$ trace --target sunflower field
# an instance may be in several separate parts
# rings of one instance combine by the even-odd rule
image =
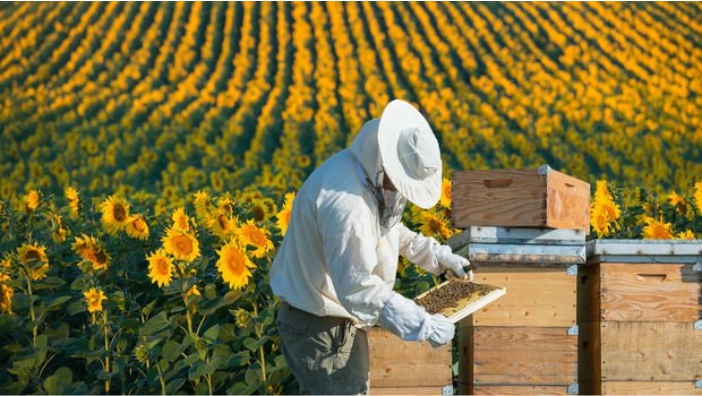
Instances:
[[[444,189],[439,205],[425,212],[411,206],[404,214],[405,224],[443,242],[459,231],[450,225],[452,170],[535,168],[543,164],[593,184],[591,238],[702,239],[702,5],[697,2],[592,3],[370,2],[5,2],[0,7],[0,392],[67,394],[278,394],[298,391],[280,352],[274,321],[276,305],[266,275],[285,232],[295,194],[307,175],[327,158],[350,143],[365,121],[378,116],[392,98],[409,100],[426,115],[442,146]],[[411,298],[439,280],[402,261],[396,288]]]

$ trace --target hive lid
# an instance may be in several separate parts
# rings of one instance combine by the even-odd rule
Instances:
[[[433,296],[440,297],[446,297],[446,294],[436,294],[439,293],[447,292],[449,288],[455,288],[456,292],[465,291],[469,289],[475,288],[472,294],[463,297],[458,299],[444,299],[455,304],[448,304],[436,312],[431,306],[427,311],[431,313],[440,313],[446,316],[451,322],[456,323],[500,298],[506,294],[506,288],[492,285],[482,284],[459,280],[449,280],[440,284],[415,298],[415,302],[422,306],[422,302],[430,302]]]
[[[622,239],[612,239],[610,240],[594,240],[587,242],[586,246],[588,262],[648,263],[702,263],[702,240],[644,240]]]

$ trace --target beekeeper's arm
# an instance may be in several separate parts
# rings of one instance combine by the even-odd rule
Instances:
[[[369,325],[379,324],[404,340],[411,341],[428,341],[436,346],[445,344],[453,338],[455,329],[453,324],[441,315],[431,315],[412,301],[394,292],[386,286],[384,281],[372,272],[378,264],[376,249],[376,218],[362,197],[345,194],[330,196],[328,200],[318,208],[319,231],[324,241],[324,253],[328,271],[338,299],[347,311]]]
[[[474,277],[473,273],[470,269],[466,272],[465,268],[470,267],[470,262],[464,257],[454,254],[450,246],[440,244],[433,238],[412,231],[401,223],[398,224],[400,236],[400,254],[416,265],[437,276],[446,273],[450,276],[455,276],[473,281]]]

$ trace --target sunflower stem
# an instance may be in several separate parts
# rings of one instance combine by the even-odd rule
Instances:
[[[260,358],[261,370],[262,379],[264,387],[264,394],[267,387],[267,378],[265,356],[263,345],[259,346],[259,354]],[[262,329],[259,324],[254,324],[254,328],[258,339],[262,338]],[[257,319],[258,316],[258,309],[257,304],[258,303],[254,302],[253,307],[254,314]]]
[[[166,385],[163,376],[163,372],[159,363],[157,361],[155,365],[156,366],[159,378],[159,380],[161,387],[161,394],[164,396],[166,395]]]
[[[36,324],[36,317],[34,309],[33,298],[33,292],[31,278],[25,267],[24,271],[27,282],[27,293],[29,297],[29,309],[30,319],[32,323],[33,345],[36,350],[36,341],[38,334],[38,328]]]
[[[109,374],[110,370],[110,361],[109,338],[109,331],[107,313],[106,311],[103,311],[103,326],[104,340],[105,354],[106,352],[105,361],[105,372]],[[105,390],[107,394],[109,394],[110,388],[110,379],[107,379],[105,383]]]

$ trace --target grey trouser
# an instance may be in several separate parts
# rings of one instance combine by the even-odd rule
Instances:
[[[282,341],[282,351],[287,363],[300,386],[300,394],[324,394],[328,395],[345,394],[368,394],[369,368],[368,342],[366,332],[355,327],[350,319],[334,317],[320,317],[295,308],[283,302],[278,312],[277,325]]]

